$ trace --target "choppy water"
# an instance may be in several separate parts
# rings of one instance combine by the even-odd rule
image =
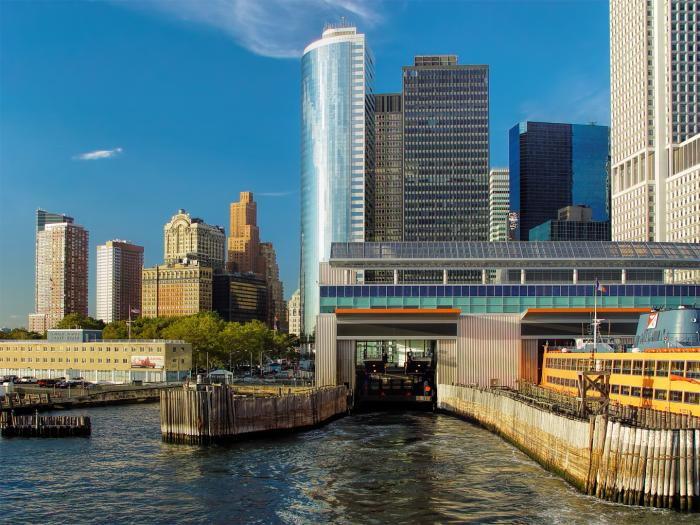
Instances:
[[[160,441],[157,404],[74,411],[92,416],[93,436],[88,439],[0,439],[0,523],[261,523],[317,524],[322,523],[550,523],[554,524],[613,523],[698,523],[697,516],[612,505],[582,495],[497,437],[476,426],[448,416],[425,413],[373,413],[344,418],[319,429],[280,437],[251,440],[226,446],[198,447],[165,444]]]

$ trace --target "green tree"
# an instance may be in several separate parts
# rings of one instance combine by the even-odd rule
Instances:
[[[103,339],[128,339],[128,329],[127,325],[125,321],[116,321],[111,323],[107,324],[103,330]],[[133,338],[133,332],[132,335]]]
[[[79,328],[86,329],[101,330],[105,327],[105,323],[103,321],[94,319],[94,318],[77,313],[72,313],[67,315],[57,324],[56,328],[63,329],[70,329]]]
[[[183,340],[192,344],[193,356],[199,366],[205,363],[207,352],[209,355],[209,363],[220,367],[224,362],[221,351],[219,334],[226,324],[215,312],[204,312],[192,316],[177,318],[161,332],[162,338]]]
[[[4,331],[0,331],[0,339],[7,340],[29,340],[44,339],[43,335],[36,332],[29,331],[23,328],[15,328],[6,332]]]

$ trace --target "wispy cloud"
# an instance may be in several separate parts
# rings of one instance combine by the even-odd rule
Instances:
[[[343,17],[365,29],[382,22],[381,12],[384,0],[156,0],[148,0],[144,2],[133,2],[126,0],[113,0],[117,5],[142,10],[158,12],[186,22],[192,22],[217,28],[230,36],[243,47],[258,55],[280,58],[298,57],[309,42],[319,36],[325,22],[336,22]]]
[[[282,192],[263,192],[255,193],[256,196],[263,197],[283,197],[291,195],[292,195],[298,192],[295,191],[286,191]]]
[[[73,157],[74,159],[79,160],[97,160],[113,158],[121,154],[124,150],[120,147],[108,150],[97,150],[85,153],[80,154]]]

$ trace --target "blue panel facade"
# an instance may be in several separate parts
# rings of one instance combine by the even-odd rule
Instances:
[[[585,204],[591,208],[593,221],[606,221],[610,219],[609,208],[609,128],[605,126],[589,125],[572,125],[572,169],[573,175],[572,204]]]

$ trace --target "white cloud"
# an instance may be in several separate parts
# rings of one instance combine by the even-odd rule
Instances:
[[[243,47],[258,55],[280,58],[299,57],[308,43],[319,37],[325,23],[338,21],[345,16],[349,22],[357,24],[360,29],[366,29],[382,21],[380,10],[383,2],[379,0],[164,0],[149,0],[137,3],[125,0],[114,0],[118,5],[142,10],[159,12],[186,22],[192,22],[217,28],[230,36]]]
[[[115,157],[122,153],[123,151],[122,147],[118,147],[113,149],[107,150],[97,150],[77,155],[72,158],[79,160],[94,160],[107,159]]]

